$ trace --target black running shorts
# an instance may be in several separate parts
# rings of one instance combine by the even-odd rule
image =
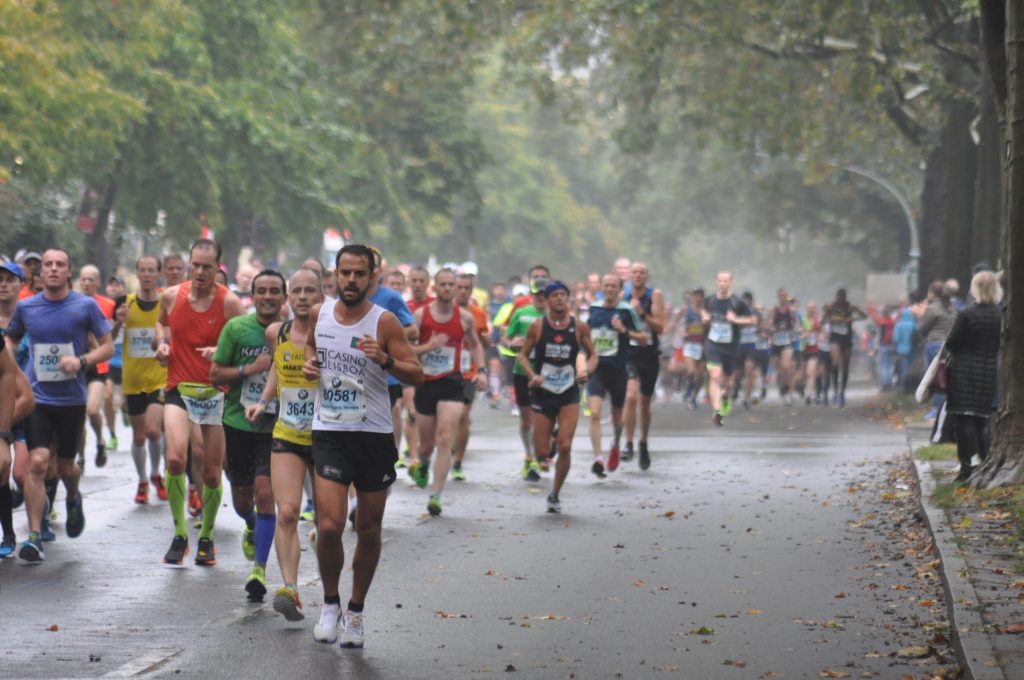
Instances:
[[[654,394],[660,367],[660,357],[657,349],[637,348],[630,352],[627,368],[629,378],[636,378],[639,382],[639,390],[641,395],[649,397]]]
[[[555,394],[543,389],[533,389],[531,395],[531,408],[535,413],[539,413],[552,420],[556,419],[561,409],[567,406],[579,404],[580,395],[578,386],[574,385],[571,388],[560,394]]]
[[[131,417],[143,415],[151,404],[157,404],[162,406],[164,402],[163,390],[157,390],[146,393],[124,395],[125,401],[126,411]]]
[[[626,396],[628,376],[626,369],[614,365],[610,363],[599,363],[597,370],[589,377],[586,387],[587,397],[596,397],[604,399],[608,395],[614,408],[620,408],[624,405]]]
[[[226,461],[224,467],[227,478],[233,486],[252,486],[256,476],[270,477],[270,450],[273,437],[271,432],[260,433],[241,430],[224,424]]]
[[[61,406],[42,404],[37,404],[27,420],[26,439],[29,450],[54,447],[58,458],[73,461],[77,455],[79,443],[84,428],[86,405]]]
[[[463,379],[461,374],[455,373],[436,380],[426,381],[416,388],[414,399],[416,413],[428,416],[435,416],[437,411],[437,404],[442,401],[453,401],[462,403],[464,394]]]
[[[396,480],[395,464],[398,460],[398,452],[392,433],[381,433],[314,430],[312,447],[314,464],[317,475],[324,479],[344,485],[354,485],[357,490],[366,492],[383,491]]]

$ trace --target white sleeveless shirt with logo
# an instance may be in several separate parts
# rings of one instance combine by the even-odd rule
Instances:
[[[380,433],[393,433],[391,410],[385,370],[366,356],[360,348],[364,335],[378,338],[378,325],[381,315],[387,310],[377,305],[372,305],[369,311],[354,325],[343,325],[335,319],[335,306],[340,302],[328,301],[322,306],[314,333],[320,376],[315,401],[315,413],[312,427],[314,431],[354,431]]]

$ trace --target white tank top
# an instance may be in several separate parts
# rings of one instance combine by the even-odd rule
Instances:
[[[366,356],[359,347],[364,335],[377,338],[379,318],[387,310],[377,305],[372,305],[369,311],[354,325],[342,325],[336,320],[334,312],[338,301],[323,303],[315,330],[315,339],[320,370],[319,386],[316,393],[313,431],[355,431],[379,433],[392,433],[393,429],[386,371]]]

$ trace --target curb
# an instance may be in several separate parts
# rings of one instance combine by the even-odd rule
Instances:
[[[913,459],[911,445],[911,455],[919,485],[919,505],[933,539],[938,554],[948,616],[951,624],[950,634],[956,656],[968,680],[1006,680],[1006,676],[996,657],[992,640],[976,607],[979,601],[974,586],[967,576],[970,568],[962,557],[953,532],[947,525],[945,511],[932,505],[929,500],[936,484],[931,475],[931,463]],[[908,444],[910,439],[910,434],[908,429]]]

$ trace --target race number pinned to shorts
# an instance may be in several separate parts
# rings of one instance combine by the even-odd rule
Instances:
[[[312,426],[315,407],[314,394],[312,390],[304,387],[287,387],[280,390],[280,407],[279,422],[286,427],[296,432],[308,432],[312,430]]]
[[[332,375],[321,372],[319,398],[319,416],[321,420],[335,422],[357,422],[365,419],[367,410],[365,398],[365,389],[361,380],[356,380],[344,375]]]
[[[555,394],[560,394],[565,392],[575,384],[575,369],[572,365],[558,366],[546,363],[541,365],[541,375],[543,379],[541,386],[542,389]]]
[[[71,380],[76,378],[75,373],[66,373],[60,370],[60,361],[62,357],[74,356],[74,348],[72,343],[38,343],[33,346],[34,370],[38,382],[53,382]]]
[[[455,369],[455,356],[456,348],[446,346],[432,350],[420,355],[420,359],[424,375],[431,376],[441,375],[453,372]]]
[[[850,331],[850,327],[849,323],[843,322],[832,322],[830,326],[830,332],[837,335],[849,335]]]
[[[124,330],[127,344],[127,357],[135,359],[155,358],[156,353],[152,346],[152,342],[155,336],[155,329],[147,328],[128,328]]]
[[[701,343],[693,342],[685,342],[683,348],[683,357],[698,361],[702,360],[703,356],[703,346]]]
[[[592,328],[592,341],[598,356],[613,356],[618,353],[619,333],[614,328],[606,327]]]
[[[221,425],[224,407],[224,393],[211,385],[195,383],[178,383],[177,389],[185,405],[189,420],[195,424],[204,425]]]
[[[247,376],[243,381],[240,397],[241,404],[246,408],[257,404],[261,398],[267,382],[268,376],[267,372]],[[265,413],[270,414],[276,414],[278,405],[276,400],[271,400],[266,407]]]
[[[724,321],[715,321],[710,324],[708,338],[713,342],[723,344],[727,344],[733,342],[733,326],[730,322]]]

